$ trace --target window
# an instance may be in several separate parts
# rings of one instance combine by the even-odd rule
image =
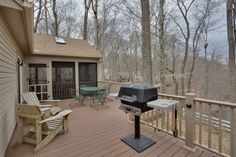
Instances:
[[[46,64],[29,64],[29,85],[40,84],[47,84],[47,73]]]

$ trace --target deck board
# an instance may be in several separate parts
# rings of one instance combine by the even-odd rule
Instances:
[[[115,100],[107,102],[105,103],[110,106],[110,109],[105,108],[98,111],[92,107],[73,104],[72,113],[69,117],[69,130],[68,134],[60,134],[42,150],[35,154],[33,154],[34,146],[27,144],[16,145],[16,133],[14,133],[6,153],[6,157],[46,157],[50,156],[65,157],[113,157],[127,157],[131,156],[136,157],[152,157],[156,156],[165,157],[173,156],[180,157],[186,156],[190,157],[209,156],[213,156],[213,154],[201,148],[197,148],[197,152],[191,152],[183,147],[185,142],[167,134],[159,131],[155,132],[152,128],[141,124],[141,133],[157,142],[157,143],[141,153],[138,153],[125,144],[120,139],[134,132],[134,124],[128,123],[128,115],[118,109],[120,102]],[[64,109],[68,108],[72,100],[63,100],[61,106]]]
[[[168,157],[172,156],[182,148],[183,142],[181,141],[179,141],[164,151],[160,156],[161,157]]]
[[[188,155],[186,156],[189,157],[197,157],[201,156],[201,154],[205,151],[203,149],[199,148],[194,152],[192,152]]]
[[[182,147],[183,148],[179,149],[179,151],[174,154],[173,157],[181,157],[179,156],[184,157],[190,154],[191,152],[188,150]]]

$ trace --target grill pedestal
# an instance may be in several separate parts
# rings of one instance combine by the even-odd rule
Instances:
[[[140,134],[140,116],[135,115],[135,133],[130,135],[126,137],[121,139],[121,141],[122,141],[134,149],[138,152],[140,153],[141,152],[148,148],[156,143],[156,142],[152,140],[147,137]]]

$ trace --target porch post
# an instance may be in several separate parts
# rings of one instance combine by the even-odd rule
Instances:
[[[79,66],[78,62],[75,62],[75,84],[76,88],[75,86],[77,92],[78,90],[79,92]]]
[[[52,100],[53,99],[52,84],[52,61],[49,61],[47,64],[47,77],[48,91],[49,99]]]
[[[102,79],[101,72],[102,68],[100,67],[102,66],[101,63],[102,65],[101,61],[98,61],[97,64],[97,81],[101,81]],[[103,77],[104,77],[104,76],[103,75]],[[103,78],[103,80],[104,80],[104,79]]]
[[[185,106],[186,104],[185,110],[186,108],[186,113],[185,122],[186,120],[185,126],[186,134],[185,147],[190,150],[193,151],[195,151],[194,136],[195,138],[195,113],[196,107],[194,102],[195,94],[193,93],[187,93],[186,95]]]

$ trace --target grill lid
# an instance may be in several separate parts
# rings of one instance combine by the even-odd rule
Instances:
[[[122,100],[128,101],[131,102],[145,103],[149,101],[157,99],[158,94],[157,89],[157,88],[151,85],[139,84],[134,84],[132,85],[126,85],[121,87],[119,92],[118,97],[119,98]]]

